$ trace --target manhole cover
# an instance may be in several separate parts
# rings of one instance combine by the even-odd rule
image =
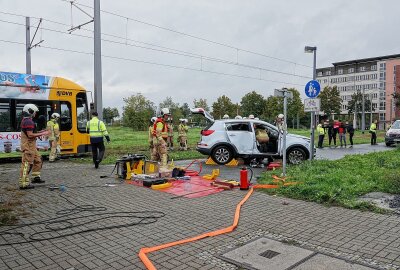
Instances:
[[[295,246],[293,246],[267,238],[263,237],[252,241],[240,247],[231,250],[220,256],[220,258],[245,269],[256,270],[338,270],[371,270],[376,269],[370,267],[361,265],[356,263],[352,263],[344,260]]]
[[[270,259],[280,254],[281,253],[272,250],[268,250],[264,252],[263,252],[260,254],[259,255],[266,258]]]

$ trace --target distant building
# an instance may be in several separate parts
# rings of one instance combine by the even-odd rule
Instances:
[[[389,123],[400,116],[398,109],[395,110],[394,102],[392,95],[395,91],[400,92],[400,54],[392,55],[378,57],[359,59],[333,63],[333,67],[317,68],[317,79],[321,86],[321,90],[326,86],[337,86],[342,100],[341,114],[348,114],[348,103],[351,99],[351,96],[358,91],[365,94],[367,99],[371,99],[372,103],[372,107],[373,119],[379,119],[381,129],[385,123]],[[365,113],[370,114],[370,111]]]

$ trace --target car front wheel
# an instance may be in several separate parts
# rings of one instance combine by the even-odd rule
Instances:
[[[213,151],[211,157],[216,164],[224,165],[230,162],[233,158],[233,154],[231,149],[227,146],[221,145],[223,146],[217,146]]]
[[[302,163],[305,159],[306,161],[306,154],[304,150],[296,147],[289,150],[287,154],[288,160],[289,163],[294,164],[296,165]]]

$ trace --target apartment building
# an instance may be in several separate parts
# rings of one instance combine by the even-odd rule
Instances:
[[[320,84],[322,89],[326,86],[337,86],[342,100],[341,114],[348,114],[348,103],[351,99],[351,96],[358,91],[365,94],[365,98],[371,100],[372,104],[372,111],[365,112],[370,116],[372,112],[372,119],[378,119],[382,128],[393,120],[399,118],[399,111],[395,109],[394,102],[392,95],[395,91],[400,92],[400,54],[377,57],[360,59],[333,63],[333,67],[317,68],[317,80]]]

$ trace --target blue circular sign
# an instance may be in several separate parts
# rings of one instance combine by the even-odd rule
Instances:
[[[318,96],[320,92],[320,85],[317,80],[312,80],[308,82],[305,87],[305,94],[310,98],[314,98]]]

